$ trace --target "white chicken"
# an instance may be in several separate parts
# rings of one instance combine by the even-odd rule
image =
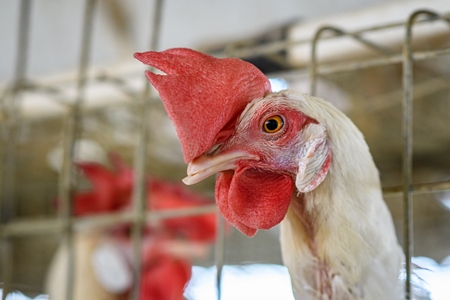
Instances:
[[[194,184],[218,172],[216,184],[216,201],[223,216],[244,234],[251,236],[259,229],[268,229],[281,222],[281,244],[283,260],[289,271],[296,299],[375,299],[403,299],[403,284],[399,277],[404,257],[397,240],[391,216],[382,198],[379,175],[362,134],[346,116],[324,100],[291,90],[271,93],[268,79],[253,65],[235,58],[218,59],[189,49],[171,49],[161,52],[136,53],[135,57],[145,63],[163,71],[167,75],[158,75],[147,71],[147,77],[159,92],[166,109],[174,124],[182,146],[185,160],[188,164],[188,176],[183,180],[187,184]]]

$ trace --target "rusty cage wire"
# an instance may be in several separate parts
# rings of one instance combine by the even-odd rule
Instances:
[[[71,202],[76,182],[72,163],[75,158],[75,143],[80,135],[80,125],[87,81],[99,79],[89,75],[90,62],[91,36],[95,9],[97,0],[86,0],[76,83],[76,94],[73,104],[68,108],[70,112],[65,122],[64,158],[62,171],[59,178],[58,193],[62,203],[58,217],[51,219],[14,219],[11,213],[14,197],[16,158],[16,134],[20,121],[20,99],[24,93],[42,92],[53,98],[58,87],[41,86],[37,83],[29,81],[27,77],[27,64],[29,59],[30,19],[32,8],[32,0],[21,0],[16,61],[13,80],[1,95],[2,107],[0,122],[2,129],[2,165],[0,171],[1,176],[0,227],[1,262],[3,273],[3,300],[12,288],[11,275],[13,267],[11,238],[21,236],[34,236],[60,232],[68,240],[69,245],[73,246],[73,233],[80,229],[92,228],[130,221],[133,225],[132,233],[134,254],[133,265],[135,280],[131,299],[138,299],[139,271],[141,264],[139,252],[142,241],[141,234],[144,222],[179,216],[196,215],[217,211],[215,205],[209,205],[202,207],[159,212],[146,210],[144,181],[146,161],[146,149],[148,142],[148,133],[145,125],[150,109],[149,100],[156,97],[146,83],[144,89],[133,94],[134,99],[141,109],[139,120],[140,125],[139,138],[134,153],[134,167],[136,174],[132,211],[91,217],[76,218],[72,216]],[[450,26],[450,15],[423,10],[414,13],[404,22],[392,24],[383,24],[357,31],[349,32],[333,26],[321,27],[311,39],[295,41],[288,40],[249,47],[230,44],[223,55],[245,58],[254,55],[262,55],[288,49],[301,44],[312,44],[309,70],[310,84],[310,94],[316,94],[318,76],[391,64],[403,64],[402,134],[403,154],[403,182],[401,186],[383,188],[384,195],[403,194],[403,231],[404,250],[406,257],[406,299],[411,299],[411,260],[413,253],[413,214],[412,194],[444,190],[450,189],[450,181],[444,181],[421,184],[412,184],[412,133],[413,86],[413,63],[450,54],[450,48],[414,52],[411,47],[412,29],[416,23],[439,22],[447,22]],[[370,59],[331,64],[321,63],[317,57],[317,49],[321,40],[337,38],[342,36],[348,36],[368,47],[380,52],[382,56]],[[402,55],[398,54],[364,39],[361,34],[400,26],[406,29]],[[163,1],[157,0],[152,12],[152,31],[150,35],[149,49],[158,49],[159,31],[162,13]],[[217,286],[220,294],[221,269],[224,263],[224,252],[225,240],[222,219],[218,218],[221,225],[216,244],[215,258],[217,269]],[[75,254],[72,246],[70,247],[69,258],[67,299],[71,300],[73,289],[74,260]],[[110,75],[107,80],[120,82],[121,79]]]

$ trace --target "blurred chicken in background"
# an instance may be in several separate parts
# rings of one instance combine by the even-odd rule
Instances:
[[[182,300],[183,290],[191,275],[191,259],[207,256],[209,243],[214,241],[216,232],[216,218],[215,213],[197,216],[171,218],[146,224],[144,228],[140,293],[140,299],[171,300]],[[83,299],[128,299],[134,280],[132,270],[132,243],[130,235],[131,224],[119,224],[111,228],[93,229],[76,232],[74,237],[75,253],[74,300]],[[93,186],[90,190],[76,193],[74,200],[74,214],[79,217],[117,211],[125,211],[131,209],[131,204],[133,185],[133,170],[124,164],[118,156],[111,155],[112,171],[99,163],[87,162],[76,164]],[[203,205],[209,203],[208,199],[189,191],[181,185],[172,184],[155,178],[146,178],[148,210],[165,210]],[[64,299],[66,290],[67,264],[68,255],[67,242],[63,241],[58,249],[50,266],[46,282],[46,289],[51,299]]]

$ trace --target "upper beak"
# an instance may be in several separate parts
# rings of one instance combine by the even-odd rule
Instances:
[[[260,159],[256,156],[243,151],[234,151],[226,153],[216,155],[214,156],[208,156],[204,154],[196,158],[188,164],[187,171],[188,176],[182,180],[186,185],[191,185],[199,182],[205,179],[210,176],[215,174],[221,171],[230,170],[236,169],[236,162],[243,159],[250,160],[258,160]]]

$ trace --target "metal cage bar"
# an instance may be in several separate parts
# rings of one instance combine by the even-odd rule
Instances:
[[[18,29],[18,41],[17,45],[18,49],[17,53],[13,78],[13,83],[10,95],[6,95],[2,100],[3,112],[5,116],[6,120],[1,132],[3,141],[8,141],[5,146],[3,142],[2,156],[2,163],[3,167],[0,171],[1,180],[0,185],[0,226],[10,221],[14,215],[15,177],[16,165],[15,154],[16,150],[18,119],[20,107],[20,95],[23,89],[26,78],[27,66],[29,50],[29,32],[32,7],[31,0],[21,0],[20,7]],[[13,269],[12,262],[13,246],[10,239],[5,239],[0,242],[3,249],[1,261],[3,268],[3,289],[2,300],[6,299],[7,294],[11,289],[11,280]]]
[[[66,299],[71,300],[74,296],[74,287],[76,267],[76,256],[74,244],[73,219],[72,213],[73,195],[77,182],[77,178],[73,164],[76,156],[76,142],[81,135],[82,109],[85,97],[85,89],[87,81],[87,73],[89,66],[93,27],[94,16],[97,0],[86,0],[81,40],[81,44],[77,77],[76,92],[76,96],[74,104],[70,107],[68,119],[66,126],[63,156],[63,161],[58,190],[59,198],[61,202],[60,218],[62,218],[64,226],[63,232],[64,238],[67,242],[68,256],[68,265],[66,277]]]
[[[135,180],[132,203],[133,207],[132,245],[133,247],[133,270],[134,278],[131,299],[138,300],[140,291],[139,289],[141,280],[142,256],[141,250],[142,246],[142,235],[144,226],[146,222],[147,201],[146,168],[146,158],[149,135],[147,123],[150,117],[150,85],[146,82],[144,90],[142,94],[141,101],[142,111],[140,121],[140,134],[135,153],[135,161],[134,168]],[[158,48],[163,2],[162,0],[156,0],[152,18],[153,22],[149,48],[154,51]]]
[[[315,96],[316,92],[318,71],[317,56],[317,45],[319,41],[323,38],[322,35],[326,32],[333,32],[335,37],[344,36],[349,36],[360,43],[381,53],[386,55],[394,53],[393,51],[385,47],[372,42],[361,37],[360,33],[348,32],[337,27],[331,26],[323,26],[317,30],[312,40],[311,45],[311,60],[309,69],[310,87],[310,94]]]
[[[344,63],[336,63],[319,66],[317,72],[323,75],[326,75],[340,72],[349,71],[361,70],[365,68],[369,68],[379,66],[392,64],[397,63],[401,63],[403,60],[403,54],[393,54],[366,60],[348,62]],[[450,47],[436,50],[422,51],[418,51],[411,53],[412,56],[415,61],[418,61],[430,59],[441,56],[450,54]]]
[[[229,44],[224,54],[231,50],[235,56],[239,57],[244,58],[263,55],[268,55],[273,54],[279,51],[286,50],[296,46],[303,45],[311,43],[311,39],[307,39],[295,40],[288,40],[278,41],[256,45],[249,46],[241,45],[243,43],[233,43]],[[361,34],[399,27],[405,27],[407,22],[394,22],[392,23],[388,23],[386,24],[373,26],[353,31],[345,32],[349,35],[360,36]],[[417,23],[425,23],[433,21],[428,19],[427,19],[417,20]],[[323,39],[333,39],[337,37],[332,35],[331,35],[323,37]],[[447,20],[450,18],[450,14],[445,14],[440,16]]]
[[[217,220],[217,236],[215,246],[215,250],[214,257],[216,269],[216,280],[217,300],[220,300],[222,296],[222,274],[223,268],[225,261],[225,249],[226,245],[225,226],[225,221],[218,210],[216,210]]]
[[[405,271],[406,275],[405,284],[405,299],[412,299],[412,267],[411,262],[414,244],[413,237],[413,207],[412,196],[414,191],[433,191],[450,188],[450,181],[413,185],[412,181],[413,125],[413,106],[412,102],[413,96],[413,62],[419,60],[423,60],[450,54],[450,48],[413,53],[411,44],[412,38],[412,29],[414,24],[419,22],[418,18],[425,14],[428,18],[420,21],[428,21],[443,20],[450,24],[448,16],[441,16],[434,12],[423,10],[412,13],[405,25],[406,31],[402,55],[395,55],[389,50],[360,38],[358,34],[345,32],[335,27],[329,26],[325,26],[317,30],[311,42],[311,62],[309,67],[310,87],[310,93],[315,96],[316,92],[318,74],[330,74],[344,71],[357,70],[380,65],[396,63],[402,63],[403,69],[402,129],[403,157],[402,175],[403,181],[401,188],[397,187],[383,189],[384,194],[401,192],[403,196],[403,247],[405,255]],[[318,69],[317,48],[318,41],[322,38],[322,34],[327,31],[331,31],[338,35],[347,35],[364,44],[389,56],[369,60],[331,65]]]
[[[58,218],[51,219],[37,219],[14,221],[2,225],[0,229],[0,238],[4,239],[6,238],[44,234],[49,233],[62,233],[65,227],[63,219]],[[134,212],[121,212],[106,214],[73,218],[73,229],[77,231],[102,227],[106,227],[121,223],[132,223],[134,219]],[[149,211],[145,213],[145,222],[158,221],[168,218],[191,216],[213,213],[217,212],[217,208],[215,204],[211,204],[195,207],[180,208],[161,211]]]
[[[413,209],[412,186],[413,139],[413,64],[414,60],[412,54],[412,29],[418,18],[425,15],[431,20],[443,20],[448,21],[434,12],[426,10],[420,10],[413,13],[409,18],[406,27],[406,32],[403,49],[403,89],[402,112],[402,119],[403,165],[402,169],[403,185],[403,232],[406,276],[405,287],[405,295],[407,300],[413,298],[412,291],[412,264],[411,260],[413,255],[414,248],[413,225]]]

